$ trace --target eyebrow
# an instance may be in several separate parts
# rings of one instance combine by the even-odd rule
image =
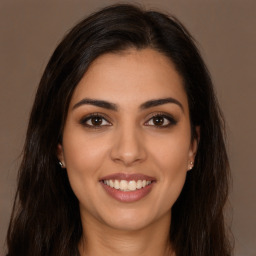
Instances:
[[[179,106],[184,113],[184,109],[183,106],[179,101],[175,99],[170,97],[171,98],[164,98],[160,99],[150,100],[142,104],[140,107],[141,110],[146,109],[157,106],[169,103],[171,103],[175,104]]]
[[[75,104],[72,108],[72,110],[73,110],[83,105],[91,105],[107,109],[115,111],[118,111],[118,105],[107,101],[102,100],[98,100],[94,99],[85,98]],[[144,102],[146,103],[141,104],[139,108],[142,110],[144,110],[153,107],[163,105],[168,103],[172,103],[178,105],[184,113],[184,109],[182,104],[177,100],[173,98],[170,97],[168,98],[155,99]]]
[[[73,110],[83,105],[91,105],[107,109],[117,111],[118,109],[117,105],[113,103],[108,102],[103,100],[99,100],[93,99],[85,98],[83,99],[74,105],[72,109]]]

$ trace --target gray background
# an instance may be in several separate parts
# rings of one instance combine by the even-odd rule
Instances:
[[[199,47],[212,75],[220,102],[227,120],[228,146],[233,176],[233,187],[230,198],[233,214],[232,228],[236,243],[235,256],[256,256],[256,202],[255,198],[256,170],[256,149],[256,117],[255,113],[256,107],[255,99],[256,91],[255,83],[256,79],[256,1],[238,0],[168,0],[162,1],[152,0],[144,1],[129,1],[138,2],[145,6],[169,12],[178,17],[199,42]],[[62,0],[58,1],[48,0],[41,1],[1,0],[0,5],[0,123],[0,178],[0,254],[2,253],[15,190],[17,168],[19,164],[19,158],[24,140],[29,113],[38,83],[48,59],[56,46],[68,29],[85,16],[103,6],[118,2],[116,1],[96,0],[92,1],[88,0]],[[232,214],[230,210],[228,216]]]

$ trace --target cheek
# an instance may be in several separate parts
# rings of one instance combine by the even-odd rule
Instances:
[[[93,207],[95,199],[93,193],[97,190],[99,185],[98,181],[100,170],[106,154],[106,150],[103,145],[100,144],[89,138],[82,132],[77,131],[72,133],[66,134],[65,139],[63,141],[64,155],[66,166],[68,176],[71,187],[79,202],[82,207]]]
[[[89,193],[97,186],[99,175],[100,169],[103,163],[106,158],[106,149],[102,143],[98,144],[97,139],[91,139],[82,131],[69,132],[66,129],[66,133],[63,140],[64,156],[66,167],[67,172],[71,186],[78,199],[83,199],[88,198]]]
[[[100,139],[91,138],[84,133],[79,131],[72,133],[67,133],[66,138],[65,136],[65,141],[63,141],[64,152],[64,156],[67,168],[70,169],[70,172],[77,171],[77,172],[86,173],[94,172],[98,169],[98,165],[101,163],[105,156],[106,152],[105,146]]]
[[[175,133],[171,134],[168,136],[159,137],[154,139],[154,141],[151,141],[150,153],[152,158],[160,169],[168,175],[174,174],[181,171],[186,171],[189,157],[190,145],[190,132],[180,132],[179,134]]]
[[[155,162],[159,169],[160,181],[163,186],[166,190],[166,193],[170,195],[175,197],[179,194],[183,187],[187,172],[187,168],[188,154],[185,153],[188,149],[182,146],[178,148],[176,147],[167,147],[171,145],[166,144],[165,149],[160,150],[160,147],[158,150],[157,158],[156,162]]]
[[[190,137],[184,133],[183,136],[170,136],[164,140],[157,139],[159,140],[154,141],[154,147],[151,148],[151,159],[153,159],[153,164],[158,171],[159,177],[159,184],[157,196],[159,198],[155,202],[159,203],[156,208],[161,209],[165,211],[169,210],[173,205],[179,196],[182,190],[186,178],[188,158],[190,146]]]

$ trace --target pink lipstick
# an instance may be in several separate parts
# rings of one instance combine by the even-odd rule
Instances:
[[[156,181],[156,179],[152,177],[146,175],[140,174],[130,174],[120,173],[117,173],[110,175],[100,178],[100,182],[105,190],[110,196],[119,201],[124,202],[134,202],[139,200],[143,198],[150,193],[151,190]]]

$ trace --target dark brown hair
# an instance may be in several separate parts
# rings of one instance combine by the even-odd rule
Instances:
[[[231,255],[230,243],[226,233],[223,211],[228,196],[229,167],[224,138],[224,122],[214,92],[210,76],[204,63],[191,36],[181,23],[173,17],[154,11],[147,11],[135,6],[122,4],[105,8],[83,20],[69,32],[55,50],[47,66],[40,82],[32,110],[28,127],[22,162],[19,171],[17,192],[7,238],[8,256],[48,256],[53,255],[70,256],[79,255],[77,248],[82,232],[78,201],[71,188],[66,172],[61,170],[56,156],[57,144],[60,142],[70,100],[74,89],[93,61],[99,56],[105,53],[122,51],[131,48],[141,49],[146,48],[152,48],[170,58],[182,78],[189,102],[192,136],[196,136],[195,127],[200,125],[200,141],[193,171],[188,172],[185,184],[181,194],[172,209],[172,221],[170,229],[170,239],[177,256],[227,256]]]

